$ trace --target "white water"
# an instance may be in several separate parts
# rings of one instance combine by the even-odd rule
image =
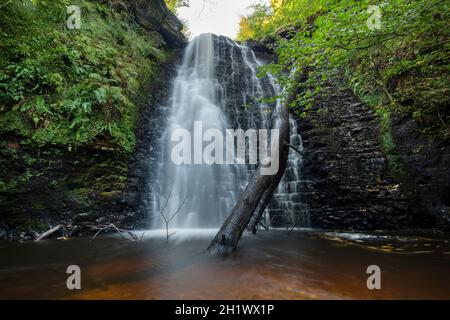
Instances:
[[[254,101],[263,97],[269,97],[280,92],[273,79],[261,79],[257,77],[257,69],[261,64],[250,49],[224,37],[219,37],[209,34],[203,34],[193,40],[186,50],[173,85],[170,102],[170,113],[161,142],[161,159],[153,194],[152,222],[155,228],[165,227],[162,212],[167,220],[174,216],[169,228],[219,228],[234,205],[239,195],[243,191],[252,168],[244,165],[174,165],[170,158],[171,150],[173,145],[170,141],[170,136],[174,129],[183,128],[193,133],[194,121],[201,121],[204,129],[220,129],[223,133],[227,129],[258,129],[270,127],[271,120],[265,111],[269,108],[276,109],[280,102],[270,105]],[[253,107],[247,110],[247,105],[252,103]]]

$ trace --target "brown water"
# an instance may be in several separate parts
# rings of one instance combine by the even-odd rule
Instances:
[[[37,243],[11,244],[0,244],[0,298],[89,299],[398,299],[450,299],[450,246],[448,237],[438,236],[403,236],[384,234],[366,234],[336,233],[317,231],[296,231],[289,234],[284,230],[274,230],[245,236],[237,252],[224,258],[212,257],[202,253],[213,235],[213,231],[193,232],[189,234],[179,231],[168,245],[157,232],[148,232],[141,243],[128,242],[116,236],[106,236],[91,242],[90,239],[50,240]],[[82,291],[69,291],[66,287],[66,267],[73,264],[80,265],[82,272]],[[373,291],[366,289],[366,267],[376,264],[382,269],[382,289]]]

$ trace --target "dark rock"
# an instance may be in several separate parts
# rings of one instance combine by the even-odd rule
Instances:
[[[149,31],[157,32],[161,34],[167,44],[173,48],[184,48],[187,44],[187,40],[182,32],[183,24],[167,7],[163,0],[136,0],[127,2],[128,10],[135,17],[137,22],[144,28]]]
[[[295,190],[302,193],[300,197],[291,200],[308,203],[310,210],[310,220],[313,227],[340,229],[357,229],[362,230],[420,228],[436,227],[442,229],[450,229],[449,199],[450,189],[450,153],[448,144],[437,145],[429,142],[421,133],[416,123],[407,116],[396,116],[393,125],[393,134],[395,143],[405,165],[403,178],[399,178],[390,168],[388,160],[382,151],[379,129],[379,121],[370,108],[364,105],[350,90],[346,90],[339,79],[335,79],[329,84],[330,93],[321,95],[315,102],[315,109],[309,112],[305,119],[297,119],[307,157],[302,166],[303,179],[311,182],[305,183],[299,182]]]
[[[277,36],[282,38],[288,40],[292,39],[295,35],[300,29],[300,27],[298,26],[290,26],[280,29],[276,32]]]
[[[113,223],[120,227],[122,222],[139,228],[150,222],[147,209],[141,206],[145,199],[151,196],[148,191],[148,184],[151,178],[148,174],[150,162],[159,159],[152,151],[151,145],[156,143],[165,117],[162,105],[166,102],[169,83],[175,71],[174,62],[179,56],[176,50],[172,56],[160,69],[157,81],[152,82],[146,90],[145,104],[141,104],[139,109],[140,113],[136,130],[137,145],[135,154],[130,156],[115,152],[114,147],[109,148],[107,142],[99,140],[91,144],[72,151],[56,146],[47,146],[42,148],[24,141],[21,137],[6,133],[0,134],[0,144],[14,145],[14,151],[0,146],[0,177],[2,181],[15,181],[27,172],[26,184],[21,182],[7,192],[0,192],[0,228],[8,232],[3,237],[9,239],[25,239],[34,233],[40,234],[48,230],[50,225],[66,225],[68,236],[88,234],[92,233],[84,226],[102,223]],[[133,213],[127,217],[124,212]]]
[[[157,167],[159,158],[157,145],[163,132],[168,110],[165,106],[168,99],[169,90],[167,90],[176,72],[175,64],[180,58],[180,54],[175,54],[173,59],[169,61],[162,67],[158,81],[152,84],[152,87],[148,89],[149,94],[144,105],[140,109],[140,115],[136,130],[136,135],[137,141],[135,150],[128,163],[127,186],[123,191],[119,206],[121,207],[120,212],[127,214],[121,223],[128,228],[134,227],[139,228],[149,227],[151,221],[148,201],[152,196],[152,191],[150,187],[156,177],[151,169]]]
[[[253,51],[257,57],[265,62],[273,61],[274,59],[274,54],[273,50],[268,47],[265,43],[259,41],[253,40],[247,40],[245,43],[246,46],[253,50]]]
[[[421,216],[425,223],[435,224],[442,229],[450,230],[450,147],[448,141],[439,143],[431,141],[420,133],[420,129],[415,121],[406,115],[395,115],[393,123],[393,136],[398,150],[405,164],[406,169],[409,173],[414,181],[418,207],[420,211],[426,214],[426,216]],[[432,220],[427,220],[427,215]]]
[[[311,227],[339,229],[365,230],[386,229],[399,229],[413,226],[416,222],[410,208],[410,203],[404,201],[405,194],[388,170],[387,161],[381,150],[378,129],[379,125],[371,110],[365,106],[350,90],[345,90],[338,79],[334,79],[329,94],[322,94],[315,102],[315,109],[309,112],[306,118],[297,120],[305,151],[309,156],[304,162],[302,169],[304,179],[311,183],[299,185],[302,194],[301,199],[293,198],[309,204]],[[321,113],[314,111],[321,109]]]
[[[76,223],[83,222],[95,221],[95,220],[98,216],[98,215],[91,213],[83,213],[76,215],[74,218],[74,220]]]

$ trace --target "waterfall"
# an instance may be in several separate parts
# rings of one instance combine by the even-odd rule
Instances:
[[[170,140],[173,130],[181,128],[195,134],[195,123],[202,122],[203,130],[217,129],[224,133],[226,129],[267,129],[271,127],[272,116],[270,112],[280,106],[280,100],[272,103],[261,102],[262,98],[269,98],[282,93],[272,77],[261,78],[257,77],[258,67],[262,64],[251,49],[225,37],[208,34],[202,34],[191,41],[185,51],[183,59],[173,83],[169,105],[170,111],[160,143],[161,148],[159,165],[156,169],[156,179],[152,186],[152,223],[155,228],[163,227],[164,222],[161,212],[169,219],[173,216],[170,228],[219,228],[235,204],[239,195],[244,189],[255,166],[231,164],[224,165],[216,164],[209,165],[205,164],[175,165],[170,158],[174,143]],[[299,174],[301,158],[298,154],[291,154],[289,158],[288,170],[292,171],[294,179],[299,180]],[[294,144],[301,149],[301,141],[294,121],[292,119]],[[286,192],[286,187],[293,179],[285,176],[277,194]],[[282,203],[279,209],[292,209],[292,201],[288,199]]]

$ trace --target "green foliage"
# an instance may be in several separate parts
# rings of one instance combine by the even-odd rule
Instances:
[[[244,39],[252,37],[259,39],[270,37],[277,38],[276,49],[279,59],[278,63],[267,66],[263,71],[276,74],[284,87],[294,84],[286,70],[306,71],[309,75],[308,80],[300,85],[302,89],[296,104],[301,113],[312,107],[314,99],[335,73],[344,70],[348,83],[359,96],[374,95],[383,95],[383,104],[389,105],[395,111],[408,113],[420,123],[425,131],[438,134],[442,138],[448,138],[450,134],[449,90],[450,86],[449,69],[449,2],[440,0],[395,0],[385,1],[363,0],[332,0],[300,1],[278,0],[272,2],[272,9],[257,7],[254,14],[244,18],[241,27],[240,38]],[[369,28],[368,22],[373,21],[374,13],[367,10],[371,5],[377,5],[381,13],[381,28]],[[293,26],[295,30],[291,32],[289,39],[277,37],[277,30],[287,26]]]
[[[250,7],[251,14],[241,19],[239,32],[237,38],[238,40],[255,39],[259,39],[270,36],[275,32],[287,28],[299,25],[303,22],[307,21],[308,17],[309,17],[322,9],[321,1],[313,0],[271,0],[269,5],[262,3],[256,4]]]
[[[402,157],[398,152],[394,141],[392,129],[392,116],[390,108],[381,104],[382,100],[383,100],[381,96],[370,96],[365,99],[368,104],[373,106],[380,120],[381,129],[380,130],[381,144],[388,163],[390,173],[393,175],[394,179],[402,184],[403,189],[408,195],[409,199],[416,199],[417,195],[417,191],[413,177],[407,169]]]
[[[40,144],[62,144],[70,148],[93,142],[97,137],[105,140],[127,152],[133,149],[135,139],[133,131],[137,108],[134,102],[142,85],[152,78],[158,64],[164,60],[164,53],[154,46],[151,38],[138,27],[126,13],[113,11],[109,6],[90,1],[79,0],[72,3],[81,6],[82,30],[67,30],[65,24],[68,17],[66,10],[66,1],[31,1],[21,0],[9,4],[0,10],[0,132],[15,132],[31,139]]]
[[[175,13],[178,8],[183,7],[189,7],[189,0],[165,0],[165,2],[167,6],[171,11]]]

